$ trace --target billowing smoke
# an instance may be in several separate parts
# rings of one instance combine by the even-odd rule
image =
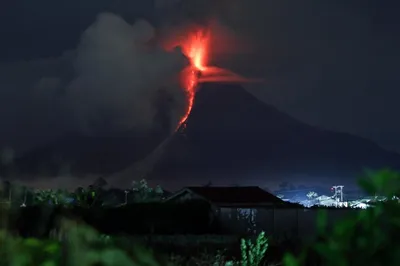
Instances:
[[[44,59],[28,62],[2,63],[0,67],[0,116],[2,124],[0,135],[0,148],[10,147],[19,151],[25,151],[60,137],[66,132],[74,131],[92,135],[107,134],[111,131],[146,131],[159,126],[158,113],[160,108],[167,108],[168,113],[163,110],[164,120],[167,119],[171,129],[175,128],[185,106],[185,96],[178,83],[178,76],[182,68],[187,64],[187,60],[178,49],[166,52],[156,44],[154,28],[145,21],[139,21],[132,26],[116,15],[108,13],[99,14],[96,20],[83,34],[76,50],[67,53],[59,58]],[[160,97],[168,98],[168,107],[160,106]]]
[[[150,129],[153,125],[157,111],[157,107],[155,103],[157,92],[161,90],[166,90],[168,94],[172,95],[177,104],[181,107],[184,96],[178,84],[178,75],[187,62],[184,56],[178,51],[166,52],[156,47],[150,48],[149,43],[154,37],[154,28],[148,23],[142,20],[131,26],[117,16],[110,14],[101,14],[93,25],[85,31],[78,49],[75,64],[77,75],[67,88],[67,100],[72,111],[78,119],[80,127],[86,132],[93,133],[97,131],[103,132],[106,128],[115,130]],[[171,123],[179,120],[179,108],[173,110],[174,114],[171,119]]]

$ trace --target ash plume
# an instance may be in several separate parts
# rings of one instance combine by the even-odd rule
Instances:
[[[107,134],[111,132],[136,131],[145,132],[159,126],[156,118],[159,107],[157,103],[161,91],[171,100],[167,110],[170,127],[175,128],[186,105],[185,96],[178,83],[178,75],[188,62],[184,55],[178,49],[167,52],[157,45],[154,27],[142,19],[131,25],[115,14],[104,13],[99,15],[94,23],[84,31],[76,50],[67,52],[62,57],[0,64],[0,114],[1,121],[4,129],[0,134],[0,150],[4,148],[13,149],[21,153],[56,139],[69,132],[79,132],[83,134],[94,135]]]
[[[67,88],[67,100],[70,104],[71,109],[78,119],[79,125],[85,132],[90,133],[98,131],[103,131],[105,127],[117,130],[147,130],[152,128],[157,109],[154,103],[157,92],[161,89],[166,90],[174,99],[178,106],[174,106],[171,122],[178,121],[179,105],[183,105],[184,96],[179,86],[177,76],[186,63],[186,58],[178,51],[166,52],[157,47],[149,47],[149,43],[154,37],[154,29],[148,22],[140,21],[132,26],[117,16],[110,14],[101,14],[95,23],[84,32],[81,42],[78,47],[75,68],[77,75]],[[108,123],[104,124],[105,120],[102,116],[103,112],[108,118]]]

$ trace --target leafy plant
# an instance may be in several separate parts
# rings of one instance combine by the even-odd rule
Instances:
[[[13,236],[5,232],[0,232],[0,266],[29,266],[33,265],[44,266],[54,266],[58,265],[73,266],[77,265],[86,266],[102,265],[103,266],[142,266],[146,265],[153,266],[168,266],[168,262],[159,262],[152,251],[146,248],[136,245],[132,248],[130,245],[125,249],[115,245],[111,238],[105,235],[100,235],[94,230],[84,225],[76,226],[74,222],[64,221],[63,226],[66,232],[63,241],[58,241],[49,239],[21,238]]]
[[[34,202],[38,204],[44,204],[42,203],[51,204],[56,204],[57,202],[57,198],[56,194],[52,189],[42,190],[39,189],[35,191],[34,198]]]
[[[203,252],[199,258],[192,258],[192,262],[196,265],[227,266],[260,266],[265,256],[265,254],[268,248],[268,240],[263,231],[257,237],[254,244],[250,239],[241,238],[241,256],[240,260],[236,260],[235,258],[228,260],[224,253],[226,250],[220,250],[215,254],[210,254]]]
[[[82,187],[77,188],[73,194],[74,200],[75,205],[76,205],[87,208],[92,206],[95,202],[98,195],[99,193],[92,187],[90,186],[86,189]]]
[[[266,236],[265,237],[265,232],[260,232],[254,244],[249,238],[248,240],[242,239],[241,240],[241,260],[240,265],[245,266],[256,266],[261,265],[261,261],[263,260],[268,247],[268,240]]]
[[[61,260],[60,245],[56,241],[48,240],[40,240],[32,238],[22,239],[24,238],[17,238],[13,237],[5,232],[0,232],[0,265],[20,266],[37,265],[44,266],[59,265]]]
[[[44,204],[59,205],[68,206],[70,203],[69,199],[70,195],[67,191],[47,189],[48,190],[36,190],[34,193],[34,203],[37,204]]]
[[[132,190],[134,197],[134,201],[136,202],[140,202],[157,201],[161,200],[164,194],[164,191],[158,184],[155,188],[149,187],[147,182],[144,178],[139,182],[133,181],[132,184]]]
[[[361,179],[359,183],[364,190],[372,195],[380,194],[389,199],[385,202],[378,202],[374,207],[364,210],[358,211],[358,215],[354,215],[342,220],[335,225],[332,230],[327,230],[327,217],[326,212],[321,212],[317,221],[319,238],[324,240],[318,241],[311,246],[309,250],[316,253],[320,260],[319,265],[361,266],[368,265],[372,266],[389,265],[400,265],[400,220],[400,203],[396,200],[392,200],[394,196],[399,195],[400,189],[400,174],[389,170],[385,170],[377,172],[368,172],[365,178]],[[286,266],[296,266],[305,264],[307,256],[310,252],[305,251],[298,257],[288,254],[285,257],[284,262]]]

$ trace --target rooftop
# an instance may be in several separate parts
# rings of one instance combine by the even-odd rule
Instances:
[[[232,204],[236,203],[245,204],[253,204],[268,203],[281,204],[285,202],[270,193],[256,186],[238,187],[210,187],[188,187],[176,193],[169,198],[170,199],[174,198],[178,196],[182,193],[188,190],[200,196],[205,198],[211,202],[216,203],[223,203]]]

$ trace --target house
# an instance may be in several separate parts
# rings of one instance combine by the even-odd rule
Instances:
[[[236,187],[222,187],[205,186],[201,187],[187,187],[171,195],[164,200],[168,202],[174,201],[175,202],[181,202],[189,200],[196,200],[200,199],[205,200],[212,204],[213,206],[221,208],[243,208],[266,207],[270,207],[285,204],[285,202],[272,194],[256,186]]]
[[[215,216],[222,220],[226,219],[230,220],[235,219],[239,219],[239,217],[247,217],[254,221],[257,213],[259,217],[260,211],[289,204],[279,198],[257,186],[235,187],[220,187],[206,186],[204,187],[186,187],[165,199],[165,202],[183,202],[191,200],[204,200],[210,203]]]

